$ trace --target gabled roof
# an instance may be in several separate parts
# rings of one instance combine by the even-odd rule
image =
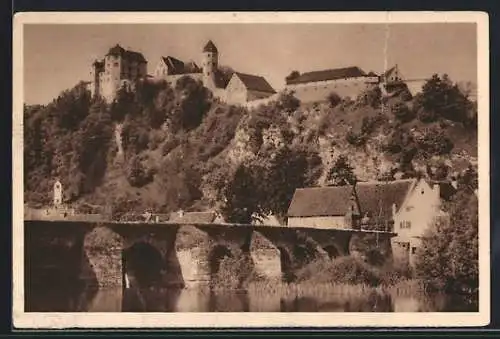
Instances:
[[[167,67],[169,71],[169,74],[174,75],[190,73],[201,73],[201,69],[193,62],[191,61],[187,63],[185,63],[182,61],[176,58],[171,56],[166,56],[168,57],[161,57],[162,60]]]
[[[182,74],[184,71],[184,62],[171,56],[166,56],[168,57],[163,57],[161,58],[167,67],[170,72],[170,74]]]
[[[366,76],[365,72],[356,66],[352,67],[340,68],[308,72],[304,73],[297,77],[289,80],[287,80],[287,84],[294,84],[314,82],[341,79],[345,78],[362,77]]]
[[[116,45],[109,49],[108,53],[105,55],[120,56],[132,61],[143,62],[147,62],[143,55],[141,53],[129,50],[126,50],[118,44],[116,44]]]
[[[384,72],[381,77],[382,79],[386,79],[390,77],[392,74],[396,72],[401,76],[400,72],[399,71],[398,65],[396,65],[392,67]]]
[[[417,179],[404,179],[387,182],[360,182],[356,187],[356,191],[359,201],[362,214],[368,213],[371,218],[379,218],[382,220],[392,220],[392,207],[395,203],[397,211],[402,206],[406,198],[415,185]]]
[[[218,51],[214,43],[210,40],[209,40],[205,46],[204,45],[203,52],[208,52],[217,53]]]
[[[184,212],[182,216],[177,212],[172,212],[168,221],[175,223],[212,223],[215,219],[217,215],[213,212]]]
[[[276,93],[276,92],[264,77],[260,76],[252,75],[243,73],[235,72],[233,76],[237,76],[248,90],[258,91],[272,93]]]
[[[307,188],[302,188],[296,190],[289,208],[288,213],[288,217],[308,217],[331,216],[343,216],[348,212],[352,202],[351,198],[355,193],[360,215],[367,214],[374,218],[380,217],[383,221],[392,219],[392,205],[395,204],[397,209],[401,207],[409,192],[413,189],[416,179],[407,179],[388,182],[359,182],[355,187],[351,186],[338,186]]]
[[[304,217],[327,216],[343,216],[349,211],[351,204],[351,198],[353,194],[352,186],[332,186],[328,187],[323,187],[301,188],[296,190],[288,210],[288,217]]]

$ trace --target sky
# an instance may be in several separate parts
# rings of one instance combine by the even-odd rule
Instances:
[[[148,62],[148,72],[152,74],[161,56],[172,56],[185,61],[193,60],[200,66],[202,49],[209,39],[213,40],[219,51],[219,64],[231,67],[240,72],[264,76],[276,90],[284,87],[284,79],[293,69],[302,72],[352,66],[358,66],[366,72],[372,71],[380,73],[397,63],[403,77],[410,79],[428,78],[435,73],[449,75],[453,81],[469,81],[477,83],[477,56],[476,27],[475,23],[427,23],[405,24],[288,24],[274,24],[53,24],[28,24],[24,26],[24,99],[26,104],[47,104],[62,91],[72,87],[82,80],[89,81],[92,61],[103,58],[111,46],[119,44],[125,48],[143,53]]]

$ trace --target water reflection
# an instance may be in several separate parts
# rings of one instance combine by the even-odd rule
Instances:
[[[462,301],[441,296],[435,297],[390,295],[378,292],[374,292],[359,298],[347,298],[341,295],[333,295],[328,297],[296,296],[272,294],[255,291],[232,291],[216,292],[208,290],[184,289],[137,289],[133,288],[125,289],[114,289],[84,290],[75,289],[68,291],[57,290],[32,293],[27,303],[26,308],[28,312],[201,312],[396,312],[477,311],[477,307],[468,306]]]

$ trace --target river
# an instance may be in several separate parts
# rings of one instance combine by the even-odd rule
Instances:
[[[61,289],[32,291],[26,294],[26,312],[33,312],[429,312],[478,311],[475,308],[453,298],[442,296],[430,298],[422,295],[412,295],[392,293],[380,293],[371,292],[358,298],[346,298],[342,295],[316,296],[303,296],[275,293],[270,293],[257,290],[247,291],[213,291],[190,289],[134,289],[108,288],[110,289],[80,290]]]

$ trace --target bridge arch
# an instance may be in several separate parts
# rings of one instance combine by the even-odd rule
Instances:
[[[211,278],[215,277],[219,272],[221,263],[225,258],[229,258],[234,257],[229,247],[221,244],[219,244],[212,248],[209,254],[208,258],[208,262],[210,270],[210,274]]]
[[[293,281],[294,277],[293,270],[293,261],[292,256],[287,249],[282,246],[278,246],[277,248],[278,248],[280,255],[280,261],[282,276],[282,280],[288,282],[289,282]]]
[[[122,257],[123,277],[125,285],[125,279],[128,279],[129,286],[134,287],[140,287],[140,288],[160,285],[162,281],[162,272],[165,265],[164,258],[160,251],[154,246],[147,242],[140,241],[123,250]]]
[[[330,244],[323,247],[323,248],[328,255],[330,259],[334,259],[342,255],[342,253],[339,249],[335,244]]]

